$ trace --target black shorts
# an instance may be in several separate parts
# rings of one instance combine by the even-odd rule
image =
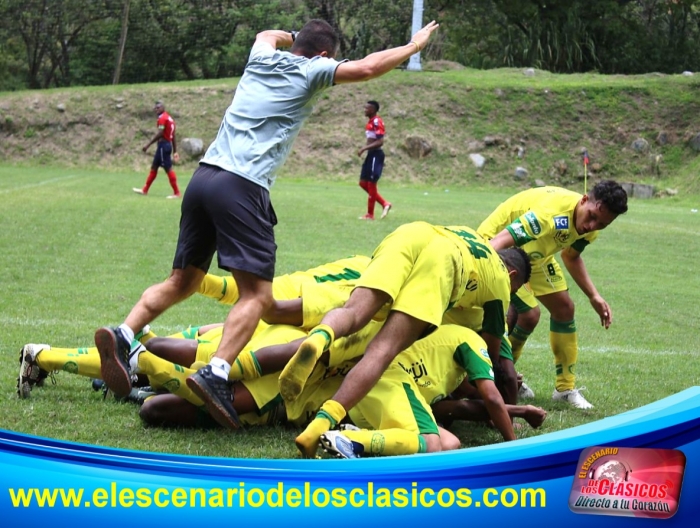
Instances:
[[[271,203],[268,190],[244,178],[215,166],[200,163],[187,187],[182,202],[179,237],[173,265],[173,269],[183,269],[191,264],[205,271],[209,269],[215,250],[218,254],[218,265],[221,269],[246,271],[270,281],[274,278],[276,246],[274,238],[274,227],[278,222]]]
[[[368,181],[376,183],[382,175],[385,156],[383,149],[376,149],[368,151],[361,170],[360,180]]]
[[[153,160],[152,164],[152,168],[156,169],[159,167],[163,167],[167,173],[172,167],[172,144],[168,141],[162,140],[157,143],[156,150]]]

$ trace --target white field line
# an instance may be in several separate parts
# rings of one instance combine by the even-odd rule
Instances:
[[[693,356],[696,354],[688,350],[654,350],[646,348],[629,346],[587,346],[579,346],[579,353],[618,354],[627,354],[665,356]],[[523,355],[530,351],[550,351],[549,344],[531,342],[529,339],[524,348]]]
[[[20,191],[28,189],[52,184],[58,182],[65,181],[76,178],[78,175],[68,175],[60,177],[29,184],[14,187],[6,189],[0,189],[0,194],[7,194],[13,192]]]
[[[696,236],[700,236],[700,230],[696,229],[689,229],[685,227],[677,226],[664,226],[663,231],[666,232],[674,232]],[[657,230],[659,226],[657,223],[646,221],[631,220],[625,219],[627,224],[644,227],[648,228],[652,230]],[[694,221],[699,215],[688,215]]]

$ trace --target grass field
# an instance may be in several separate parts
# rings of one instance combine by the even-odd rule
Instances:
[[[217,456],[285,458],[297,455],[292,441],[297,431],[283,428],[255,429],[233,433],[224,431],[162,430],[142,427],[135,405],[106,401],[90,389],[90,380],[63,372],[56,375],[57,384],[35,389],[28,400],[18,400],[15,391],[18,351],[24,343],[36,342],[65,347],[91,346],[96,327],[120,323],[145,288],[168,275],[177,235],[180,202],[163,199],[171,192],[162,173],[147,198],[132,193],[130,188],[141,185],[146,174],[0,166],[0,261],[3,271],[0,300],[1,352],[0,379],[3,429],[79,442],[141,450]],[[602,330],[592,309],[574,285],[580,347],[577,385],[587,387],[586,396],[596,407],[589,411],[574,410],[550,400],[554,377],[552,357],[548,343],[548,320],[544,315],[517,366],[537,395],[534,403],[548,409],[549,418],[538,432],[524,426],[517,434],[522,437],[551,432],[600,419],[655,401],[699,383],[697,335],[700,328],[696,312],[700,280],[698,271],[700,224],[698,197],[675,197],[662,200],[631,202],[630,212],[617,220],[584,254],[590,274],[613,310],[614,322],[609,331]],[[396,205],[386,221],[361,222],[356,218],[364,212],[365,196],[354,184],[280,179],[271,194],[278,216],[278,274],[293,271],[352,254],[369,254],[384,236],[401,224],[419,219],[435,223],[476,226],[497,204],[518,189],[490,191],[459,188],[381,185],[381,193]],[[157,334],[166,335],[189,325],[223,321],[228,309],[208,299],[193,298],[171,309],[152,325]],[[460,424],[455,430],[466,447],[498,441],[499,435],[478,424]],[[182,187],[189,177],[180,174]]]

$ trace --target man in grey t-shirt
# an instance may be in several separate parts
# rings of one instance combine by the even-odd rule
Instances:
[[[231,272],[241,296],[227,317],[221,342],[211,363],[189,378],[186,383],[205,403],[212,416],[225,427],[236,428],[238,421],[227,379],[232,364],[251,337],[261,318],[276,306],[272,293],[276,248],[273,229],[277,221],[269,196],[269,189],[290,151],[293,142],[321,92],[334,84],[364,81],[388,73],[424,47],[438,25],[433,21],[416,33],[408,44],[374,53],[360,60],[339,62],[334,59],[340,42],[333,28],[324,20],[310,20],[299,33],[270,30],[259,33],[251,50],[249,61],[215,139],[192,177],[183,198],[179,237],[171,274],[166,280],[147,289],[119,328],[104,327],[95,332],[95,342],[100,354],[103,380],[117,396],[128,394],[131,388],[130,344],[135,333],[170,307],[196,292],[217,251],[219,267]],[[240,364],[244,372],[255,370],[255,365]],[[292,46],[289,52],[276,49]]]

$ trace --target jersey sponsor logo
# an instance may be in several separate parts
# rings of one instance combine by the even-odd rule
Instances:
[[[530,239],[520,221],[516,221],[510,225],[512,232],[516,239],[516,243],[523,243],[529,241]]]
[[[569,229],[569,220],[568,216],[557,216],[553,218],[555,226],[555,229],[560,230],[565,229]]]
[[[490,360],[490,357],[486,349],[480,347],[479,352],[482,356],[483,357]]]
[[[531,210],[524,215],[524,217],[531,229],[531,230],[535,236],[541,233],[541,227],[539,223],[535,214]]]

